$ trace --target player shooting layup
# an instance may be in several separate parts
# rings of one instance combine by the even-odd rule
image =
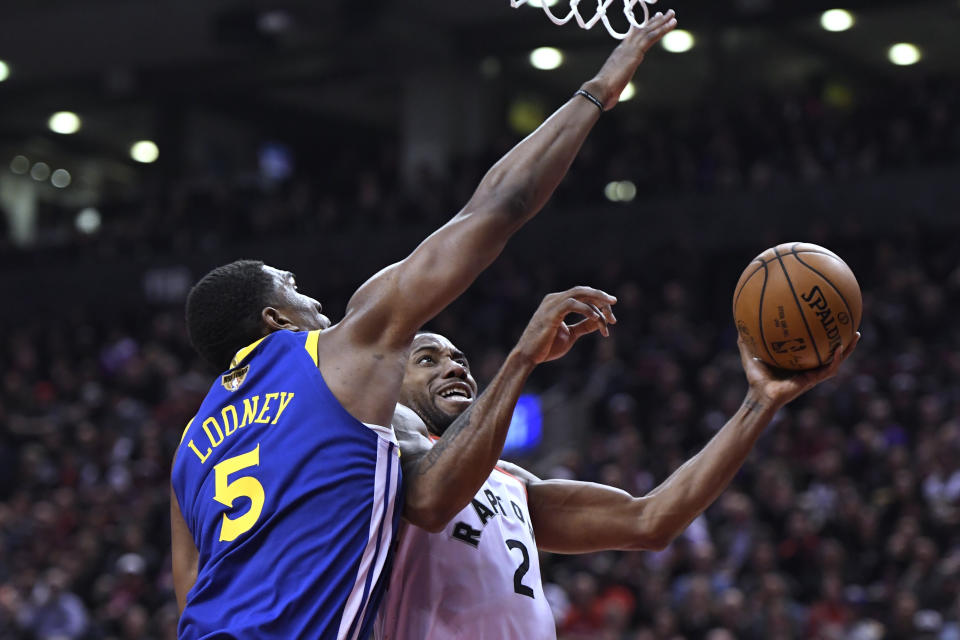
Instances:
[[[426,240],[410,256],[375,275],[352,296],[343,319],[332,327],[315,300],[297,292],[293,274],[250,261],[234,262],[209,272],[192,290],[187,303],[188,332],[196,350],[223,372],[184,432],[172,469],[171,508],[174,583],[181,614],[179,638],[365,638],[381,599],[400,511],[398,453],[390,422],[399,395],[407,352],[417,329],[458,296],[499,253],[510,236],[540,210],[561,179],[602,110],[613,106],[650,46],[676,25],[672,13],[656,16],[617,47],[595,77],[532,134],[514,148],[489,171],[464,209]],[[592,329],[600,327],[612,301],[605,295],[584,293],[581,300],[604,310],[582,308]],[[432,529],[447,523],[418,509],[416,498],[405,512],[409,521]],[[473,490],[458,503],[434,503],[435,513],[454,514],[468,503]],[[442,446],[437,457],[448,460]]]
[[[761,433],[779,408],[834,374],[856,346],[856,340],[826,367],[785,378],[751,356],[741,341],[740,356],[750,387],[740,409],[704,448],[646,496],[636,498],[619,489],[592,483],[563,480],[542,480],[515,465],[500,461],[470,503],[437,533],[405,525],[386,599],[375,629],[377,640],[555,640],[555,623],[543,592],[537,550],[567,553],[664,548],[719,496],[743,463]],[[555,334],[565,311],[560,306],[578,290],[547,296],[523,336],[480,398],[465,356],[446,337],[430,333],[417,334],[409,355],[400,401],[416,413],[399,410],[394,421],[403,455],[402,464],[411,466],[411,487],[431,474],[447,478],[448,488],[476,482],[477,470],[488,468],[489,457],[501,451],[512,413],[529,371],[531,344],[537,361],[549,359],[550,342],[536,336]],[[438,447],[456,443],[458,460],[440,459],[430,466],[421,464]]]

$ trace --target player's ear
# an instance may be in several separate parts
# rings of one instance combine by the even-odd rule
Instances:
[[[268,306],[262,309],[261,316],[269,332],[281,330],[299,331],[299,327],[292,322],[283,312],[273,307]]]

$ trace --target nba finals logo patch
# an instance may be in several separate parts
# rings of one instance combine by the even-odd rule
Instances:
[[[221,382],[225,389],[232,392],[236,391],[242,384],[249,371],[250,365],[247,365],[243,367],[222,376]]]

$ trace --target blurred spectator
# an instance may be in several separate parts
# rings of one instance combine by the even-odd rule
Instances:
[[[58,569],[50,569],[46,574],[43,580],[37,583],[32,590],[30,600],[20,608],[18,616],[20,625],[39,640],[76,640],[83,637],[88,627],[88,613],[80,597],[68,590],[68,578],[65,572]]]

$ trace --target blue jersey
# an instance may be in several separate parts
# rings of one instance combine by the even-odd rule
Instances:
[[[173,490],[199,553],[198,574],[179,624],[178,638],[365,639],[387,583],[401,505],[399,452],[392,429],[367,425],[352,417],[330,392],[317,366],[318,332],[278,331],[240,351],[228,371],[216,380],[180,442],[172,473]]]

